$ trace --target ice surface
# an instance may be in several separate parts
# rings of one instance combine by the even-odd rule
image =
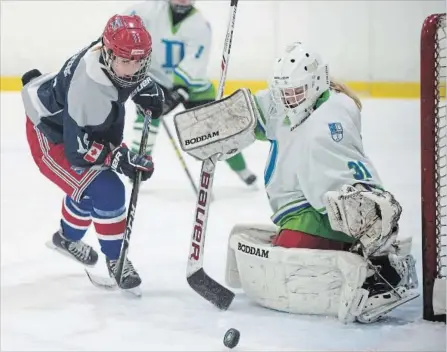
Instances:
[[[1,349],[5,351],[20,350],[132,351],[157,350],[225,351],[222,341],[226,329],[233,327],[241,330],[241,341],[234,351],[278,350],[287,351],[446,351],[446,325],[421,321],[421,298],[397,309],[381,323],[369,325],[343,325],[333,318],[291,315],[264,309],[252,303],[238,290],[233,306],[226,312],[219,311],[190,289],[185,278],[189,239],[192,226],[195,197],[162,128],[154,155],[156,170],[153,178],[142,187],[130,247],[130,256],[143,279],[143,298],[134,299],[117,292],[104,292],[92,286],[83,273],[83,268],[46,248],[44,244],[58,227],[62,193],[39,173],[28,151],[25,134],[25,118],[18,93],[2,93],[1,101]],[[420,196],[419,105],[418,101],[364,100],[363,137],[366,148],[387,187],[403,205],[401,235],[414,237],[413,253],[418,261],[418,271],[420,276],[421,250]],[[215,185],[215,200],[211,207],[206,243],[205,268],[212,277],[223,283],[227,236],[234,223],[249,222],[269,223],[270,210],[262,186],[262,174],[269,145],[258,142],[245,151],[247,163],[258,175],[261,190],[249,191],[223,161],[218,164]],[[187,161],[197,179],[200,165],[186,155]],[[94,233],[87,233],[86,240],[98,248]],[[101,257],[98,270],[106,272]],[[126,139],[130,141],[128,124]]]

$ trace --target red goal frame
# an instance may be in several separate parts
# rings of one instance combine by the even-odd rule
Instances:
[[[423,290],[423,318],[427,320],[445,320],[445,314],[441,317],[435,316],[433,310],[433,289],[435,280],[438,276],[438,253],[440,229],[440,221],[438,217],[439,202],[438,193],[439,181],[436,167],[437,137],[437,128],[436,119],[439,109],[438,105],[441,92],[437,76],[439,52],[438,30],[445,22],[445,14],[433,14],[426,18],[423,24],[421,32],[420,90],[421,156],[421,194],[422,228]]]

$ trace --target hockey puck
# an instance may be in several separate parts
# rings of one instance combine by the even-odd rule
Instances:
[[[238,343],[240,338],[240,333],[237,329],[231,328],[225,333],[224,337],[223,342],[225,346],[231,349],[237,346]]]

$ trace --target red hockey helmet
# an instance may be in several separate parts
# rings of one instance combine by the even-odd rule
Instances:
[[[102,53],[105,65],[110,75],[120,86],[127,87],[131,86],[143,80],[146,76],[149,68],[152,50],[152,39],[143,22],[140,17],[136,15],[131,16],[115,15],[108,21],[102,36],[103,46]]]

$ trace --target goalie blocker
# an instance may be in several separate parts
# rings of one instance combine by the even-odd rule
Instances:
[[[337,192],[327,192],[326,197],[327,209],[331,224],[356,239],[361,246],[363,256],[353,252],[343,251],[300,248],[286,248],[272,245],[272,240],[278,233],[278,228],[274,226],[256,225],[236,225],[230,234],[228,242],[226,274],[226,284],[233,288],[242,288],[249,297],[264,307],[291,313],[336,316],[340,321],[370,323],[375,321],[395,308],[419,296],[414,290],[418,284],[414,260],[410,253],[411,239],[401,242],[395,240],[397,233],[396,225],[401,211],[400,207],[389,192],[377,190],[368,191],[361,187],[344,186]],[[368,223],[366,227],[359,226]]]
[[[255,106],[253,98],[248,89],[244,88],[238,90],[226,98],[178,113],[174,117],[174,122],[178,139],[182,150],[194,157],[200,160],[205,160],[215,155],[219,155],[218,160],[225,160],[236,154],[253,143],[256,139],[255,134],[255,129],[258,111]]]

